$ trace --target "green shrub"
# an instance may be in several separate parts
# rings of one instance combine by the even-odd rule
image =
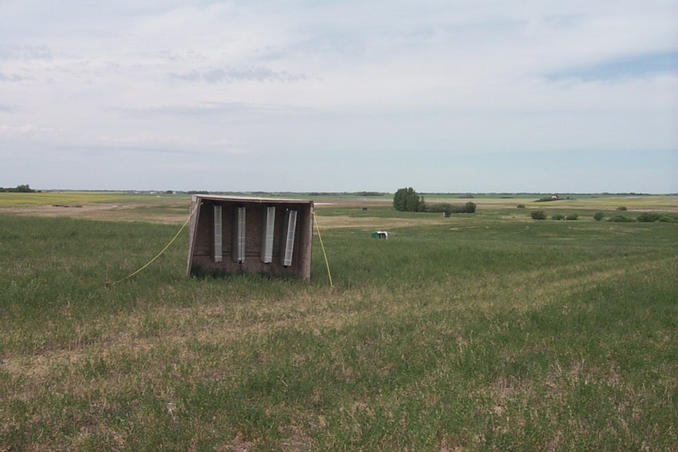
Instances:
[[[668,215],[662,214],[655,212],[643,212],[635,219],[640,222],[676,222],[677,220],[676,218]]]
[[[596,212],[593,216],[593,218],[597,221],[601,221],[604,217],[604,213],[602,212]]]
[[[636,221],[632,218],[621,215],[616,215],[616,216],[609,218],[608,221],[615,222],[632,222]]]
[[[556,214],[551,217],[552,220],[563,220],[565,217],[561,214]]]
[[[564,218],[567,220],[577,220],[578,218],[578,214],[574,213],[570,214],[569,214]]]
[[[615,210],[622,211],[627,211],[627,207],[625,206],[620,206]]]
[[[662,215],[658,213],[654,212],[644,212],[639,215],[636,219],[640,222],[654,222],[659,221],[662,219]]]
[[[426,211],[429,212],[452,212],[454,206],[453,206],[449,203],[433,203],[429,204],[426,204]]]
[[[544,211],[542,210],[536,210],[531,212],[531,217],[536,220],[544,220],[546,219],[546,215]]]
[[[476,204],[472,202],[468,202],[463,205],[454,205],[447,203],[441,203],[427,204],[425,208],[426,212],[437,212],[460,213],[474,213],[476,209]]]
[[[525,208],[525,205],[523,204],[518,204],[516,207],[516,208],[523,209]]]

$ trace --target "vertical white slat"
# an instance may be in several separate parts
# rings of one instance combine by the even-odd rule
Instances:
[[[218,262],[222,262],[222,205],[213,205],[214,229],[214,261],[218,263]]]
[[[296,228],[297,212],[296,210],[288,210],[286,218],[286,228],[284,248],[283,257],[283,265],[288,266],[292,265],[295,235]]]
[[[272,261],[274,236],[275,216],[275,206],[270,206],[265,208],[261,252],[261,260],[265,263],[271,263]]]
[[[246,207],[237,207],[235,211],[236,215],[236,222],[234,230],[234,235],[233,258],[235,262],[241,263],[245,263],[245,242],[246,212]]]

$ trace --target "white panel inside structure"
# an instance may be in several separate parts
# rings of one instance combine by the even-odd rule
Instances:
[[[263,233],[261,251],[261,260],[265,263],[271,263],[273,254],[274,231],[275,223],[275,211],[276,209],[273,205],[265,208],[264,215]]]
[[[235,222],[233,246],[233,258],[235,262],[240,263],[245,262],[245,240],[246,218],[246,207],[237,207],[235,210]]]
[[[222,262],[222,206],[220,205],[213,205],[214,229],[214,262]]]
[[[296,228],[297,214],[297,210],[287,210],[285,218],[285,226],[286,230],[284,235],[283,252],[283,265],[288,266],[292,265],[295,235]]]

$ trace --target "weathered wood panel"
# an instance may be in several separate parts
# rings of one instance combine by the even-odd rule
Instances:
[[[223,273],[249,272],[279,275],[296,275],[304,279],[310,279],[312,244],[312,232],[313,222],[312,213],[313,205],[312,201],[294,200],[282,200],[258,198],[243,198],[194,195],[192,206],[195,211],[191,219],[189,251],[187,270],[187,274],[200,272]],[[285,213],[286,209],[298,210],[297,217],[292,265],[285,267],[282,263],[282,250]],[[266,207],[272,205],[276,207],[273,247],[273,258],[271,263],[262,263],[261,254]],[[245,259],[243,263],[234,262],[233,256],[236,207],[246,207]],[[222,252],[223,258],[221,262],[214,262],[214,228],[213,207],[216,203],[222,206]],[[196,208],[197,202],[201,205]]]

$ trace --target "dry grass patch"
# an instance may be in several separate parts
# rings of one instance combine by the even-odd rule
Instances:
[[[363,229],[389,229],[400,228],[424,225],[446,224],[446,220],[442,218],[392,218],[370,217],[331,216],[322,216],[318,221],[322,229],[360,228]]]

